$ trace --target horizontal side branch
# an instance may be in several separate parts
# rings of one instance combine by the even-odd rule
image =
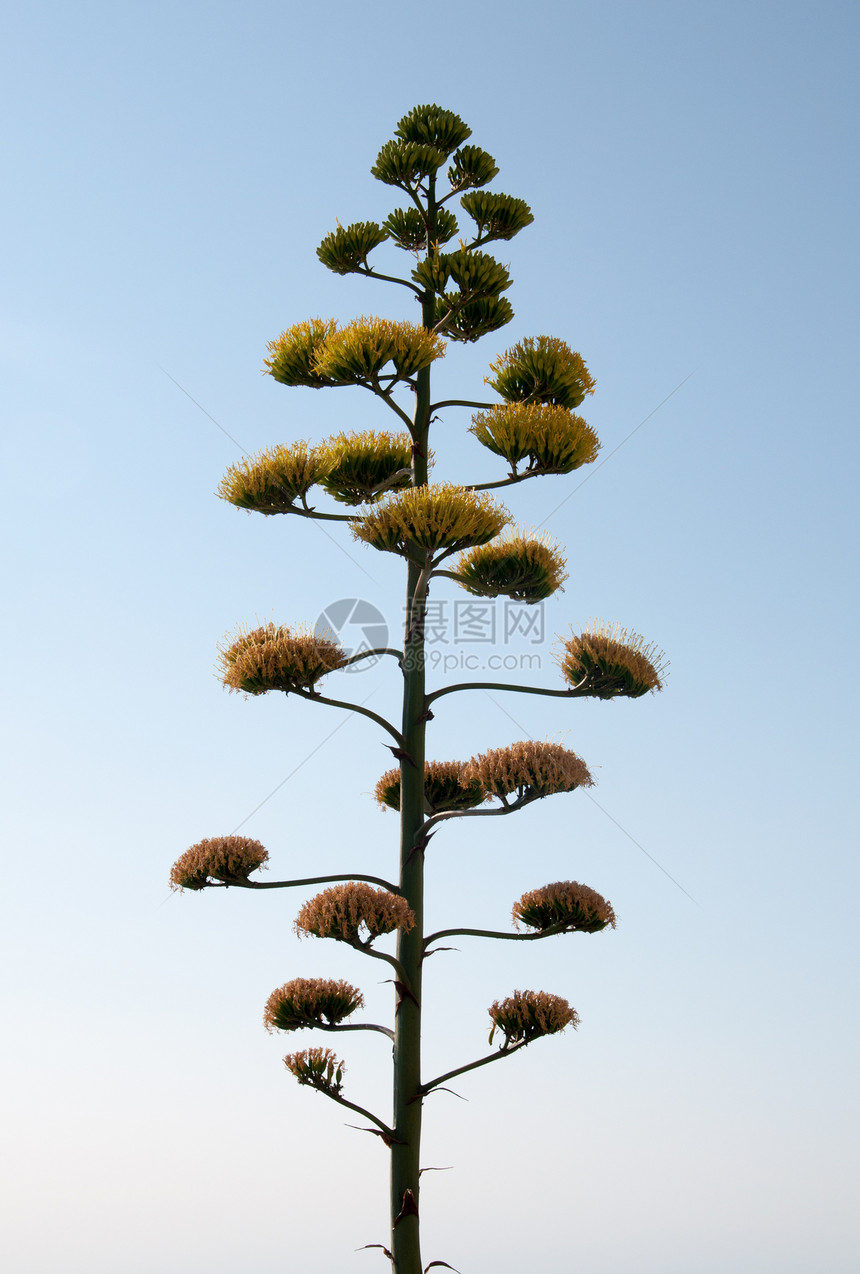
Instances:
[[[521,1048],[525,1046],[528,1041],[523,1041],[506,1049],[502,1048],[486,1057],[452,1070],[421,1086],[421,1094],[425,1095],[447,1081],[467,1072],[512,1055]]]
[[[299,689],[288,691],[308,701],[336,707],[362,715],[372,720],[386,730],[395,740],[400,748],[404,746],[402,735],[396,729],[393,725],[380,715],[360,705],[338,700],[322,695]]]
[[[505,683],[487,682],[471,682],[467,683],[459,683],[441,688],[427,695],[426,702],[427,706],[435,700],[451,693],[469,690],[492,690],[557,697],[572,698],[585,696],[579,692],[582,684],[562,690]]]
[[[438,931],[428,936],[425,940],[425,948],[435,941],[443,938],[455,936],[472,936],[502,940],[523,941],[531,941],[540,940],[564,932],[567,927],[567,923],[560,923],[536,932],[523,934],[467,928],[452,928]]]
[[[264,881],[253,881],[243,878],[229,879],[206,887],[235,887],[259,890],[300,887],[319,884],[351,882],[358,881],[378,885],[393,893],[399,893],[398,887],[385,879],[371,875],[353,874],[339,874],[272,882]]]
[[[431,404],[429,410],[431,414],[444,408],[457,406],[469,408],[488,409],[494,405],[490,403],[465,400],[445,400]]]
[[[308,1027],[325,1031],[334,1032],[359,1031],[373,1031],[381,1033],[394,1040],[394,1032],[389,1028],[382,1025],[368,1023],[346,1024],[331,1024],[325,1025],[321,1023],[314,1022],[308,1023]]]
[[[396,1133],[381,1120],[369,1111],[325,1087],[314,1085],[305,1085],[314,1088],[335,1102],[359,1114],[373,1123],[382,1131],[384,1137],[394,1139]]]

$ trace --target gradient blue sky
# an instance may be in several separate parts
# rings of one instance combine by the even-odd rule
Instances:
[[[552,879],[579,878],[610,897],[622,921],[616,933],[532,945],[468,943],[429,968],[428,1072],[481,1055],[491,1000],[530,985],[568,996],[583,1026],[460,1083],[467,1105],[443,1094],[428,1104],[426,1163],[456,1168],[424,1179],[425,1255],[469,1273],[581,1268],[596,1274],[849,1274],[859,1260],[849,1204],[856,1192],[856,819],[849,795],[856,778],[855,602],[858,6],[850,3],[438,3],[432,6],[38,3],[9,12],[3,22],[2,378],[6,527],[4,988],[5,1264],[17,1274],[272,1274],[380,1269],[380,1253],[353,1249],[386,1239],[385,1155],[324,1100],[294,1085],[259,1021],[267,993],[292,975],[344,976],[364,987],[372,1021],[389,1014],[389,991],[354,953],[292,936],[298,893],[167,895],[169,863],[193,841],[241,828],[268,845],[277,877],[341,870],[392,873],[397,826],[368,797],[388,757],[373,726],[308,704],[227,696],[212,675],[216,642],[239,622],[313,620],[332,600],[361,594],[397,623],[401,585],[397,563],[311,524],[245,516],[212,497],[221,473],[243,450],[382,422],[363,396],[284,389],[258,374],[267,340],[309,314],[413,316],[405,291],[327,273],[313,251],[333,223],[385,216],[393,198],[367,171],[401,114],[420,101],[459,111],[502,169],[494,188],[528,199],[536,223],[498,254],[511,264],[515,322],[476,347],[450,349],[439,383],[473,398],[490,358],[519,337],[549,331],[582,351],[599,384],[586,412],[612,456],[549,517],[580,479],[546,479],[509,493],[516,518],[550,528],[569,551],[567,591],[549,603],[536,683],[555,684],[551,634],[597,614],[632,626],[667,649],[672,671],[664,695],[616,705],[449,697],[433,722],[432,754],[459,757],[527,735],[564,737],[593,767],[599,786],[494,823],[464,824],[438,836],[428,857],[430,923],[504,926],[515,897]],[[470,481],[502,474],[450,411],[436,428],[437,476]],[[349,1095],[385,1110],[388,1080],[385,1042],[347,1037]],[[396,679],[383,667],[342,684],[379,711],[395,711]]]

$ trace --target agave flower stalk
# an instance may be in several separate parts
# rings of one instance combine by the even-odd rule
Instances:
[[[360,545],[402,558],[406,592],[402,647],[348,654],[334,635],[276,623],[240,630],[221,648],[221,676],[226,687],[252,697],[275,692],[357,713],[389,742],[398,765],[381,776],[375,794],[379,804],[399,818],[399,852],[391,880],[360,871],[272,881],[251,879],[270,857],[261,843],[235,835],[200,841],[178,859],[170,876],[174,889],[325,887],[303,903],[294,922],[298,936],[337,941],[366,957],[389,964],[395,999],[391,1025],[348,1020],[364,1006],[360,989],[341,979],[291,977],[271,993],[263,1014],[269,1031],[379,1032],[392,1042],[392,1107],[383,1118],[344,1095],[345,1064],[332,1050],[316,1046],[288,1054],[283,1061],[298,1083],[361,1115],[390,1155],[390,1234],[381,1247],[396,1274],[421,1274],[433,1266],[454,1268],[441,1258],[424,1265],[421,1249],[421,1143],[424,1100],[449,1080],[512,1056],[536,1040],[578,1025],[578,1014],[563,997],[543,991],[515,991],[489,1007],[492,1051],[425,1081],[422,1072],[421,1042],[425,962],[448,936],[522,942],[615,928],[615,910],[598,892],[575,881],[557,881],[525,892],[513,906],[514,930],[451,927],[425,931],[424,866],[432,837],[451,819],[511,816],[539,800],[592,786],[591,773],[578,753],[555,742],[527,739],[481,752],[467,760],[428,760],[427,734],[434,704],[444,696],[482,688],[563,698],[636,698],[662,687],[663,657],[636,634],[602,622],[560,640],[561,685],[541,687],[474,681],[427,689],[425,627],[428,590],[453,584],[482,597],[509,596],[533,605],[559,592],[566,575],[562,550],[542,532],[510,530],[512,515],[487,491],[532,477],[566,474],[594,461],[600,445],[594,430],[575,412],[596,385],[582,356],[557,337],[522,337],[494,360],[485,381],[501,400],[487,403],[471,397],[432,400],[433,369],[452,344],[476,341],[512,321],[510,268],[484,250],[492,241],[509,241],[534,220],[523,199],[484,189],[499,172],[493,156],[468,142],[472,131],[455,113],[428,104],[409,111],[378,155],[371,174],[396,192],[400,202],[381,223],[359,220],[328,232],[317,251],[321,263],[338,275],[356,274],[406,287],[420,302],[420,323],[363,316],[346,323],[318,317],[294,323],[269,345],[264,368],[278,384],[316,389],[353,387],[370,393],[397,418],[396,433],[377,429],[279,445],[230,467],[218,494],[237,507],[269,516],[282,513],[347,522]],[[508,478],[476,484],[429,483],[431,421],[445,408],[475,408],[471,432],[509,465]],[[371,654],[393,656],[403,685],[399,720],[390,720],[329,690],[344,669]],[[399,250],[419,258],[407,274],[376,265],[376,252]],[[335,503],[328,512],[309,503],[312,489]],[[449,205],[455,200],[474,227],[471,233]]]

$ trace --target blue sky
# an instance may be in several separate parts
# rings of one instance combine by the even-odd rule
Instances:
[[[426,1162],[455,1169],[424,1180],[425,1255],[467,1271],[582,1266],[598,1274],[847,1274],[858,1261],[849,1200],[856,1155],[854,973],[856,698],[850,645],[856,628],[856,76],[858,9],[849,3],[466,3],[422,9],[387,6],[33,4],[4,19],[3,284],[0,308],[7,556],[4,967],[7,1264],[19,1274],[226,1274],[375,1268],[386,1231],[385,1158],[319,1097],[297,1088],[279,1062],[292,1041],[266,1037],[259,1023],[267,993],[292,976],[343,976],[363,986],[373,1021],[389,1013],[389,992],[352,952],[292,935],[299,893],[167,895],[169,863],[194,841],[238,828],[268,845],[276,878],[333,870],[393,872],[397,826],[368,796],[388,756],[371,724],[292,700],[228,697],[214,677],[216,643],[240,622],[314,620],[333,600],[360,595],[397,625],[402,585],[396,563],[317,525],[246,516],[213,497],[220,475],[245,449],[383,423],[362,396],[286,389],[259,374],[267,340],[308,315],[412,317],[406,291],[327,273],[314,249],[334,223],[386,216],[393,199],[368,169],[403,112],[427,100],[459,112],[502,170],[493,188],[527,199],[536,222],[499,254],[512,268],[514,323],[475,346],[451,348],[438,380],[453,396],[478,397],[489,360],[515,340],[547,331],[582,351],[598,385],[584,412],[603,440],[602,467],[513,489],[507,502],[519,521],[546,526],[567,547],[569,583],[545,608],[545,639],[509,649],[540,656],[527,678],[553,685],[552,635],[597,615],[629,625],[666,649],[672,669],[664,694],[618,705],[450,696],[433,724],[433,756],[464,756],[529,735],[561,737],[591,764],[599,786],[491,824],[466,822],[437,837],[428,860],[429,907],[440,924],[503,926],[518,895],[549,880],[578,878],[611,898],[622,921],[616,933],[439,956],[428,991],[427,1068],[435,1073],[482,1053],[488,1003],[525,985],[566,995],[582,1014],[581,1028],[461,1082],[468,1106],[442,1094],[428,1104]],[[471,481],[503,473],[466,433],[467,414],[449,411],[435,429],[438,477]],[[344,1048],[351,1096],[385,1109],[386,1049],[376,1036]],[[380,666],[342,685],[380,712],[397,710],[392,671]]]

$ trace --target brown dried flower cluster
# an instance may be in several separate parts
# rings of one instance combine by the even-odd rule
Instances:
[[[331,1049],[318,1047],[299,1051],[285,1056],[283,1060],[286,1067],[293,1074],[300,1084],[308,1085],[329,1094],[340,1094],[345,1065]]]
[[[188,849],[173,865],[170,875],[170,887],[175,890],[199,890],[205,888],[210,879],[220,881],[245,880],[252,871],[262,868],[269,858],[268,852],[259,841],[235,835],[205,839]]]
[[[219,651],[223,684],[232,690],[258,695],[271,690],[290,691],[310,689],[324,675],[344,665],[347,660],[346,653],[337,641],[318,636],[313,632],[302,627],[291,628],[270,623],[253,630],[240,632],[237,638]]]
[[[364,998],[359,990],[343,980],[295,978],[272,992],[266,1003],[263,1020],[266,1029],[271,1034],[274,1028],[289,1031],[328,1024],[335,1025],[350,1015],[356,1009],[364,1005]]]
[[[415,916],[405,899],[384,889],[378,889],[365,882],[348,882],[325,890],[306,902],[297,916],[294,927],[299,936],[304,933],[353,943],[367,941],[398,929],[407,932],[415,926]],[[368,935],[365,940],[362,935],[362,930]]]
[[[593,780],[584,761],[574,753],[555,743],[527,740],[480,754],[465,765],[464,779],[478,781],[488,794],[503,798],[516,794],[517,799],[530,800],[593,785]]]
[[[512,997],[493,1003],[489,1010],[492,1026],[490,1037],[491,1044],[496,1030],[500,1030],[504,1036],[502,1049],[521,1043],[528,1043],[541,1036],[557,1033],[572,1025],[575,1030],[579,1023],[579,1016],[566,1000],[546,992],[515,991]]]
[[[431,761],[425,763],[425,801],[429,811],[434,814],[438,812],[471,808],[482,803],[487,797],[482,785],[475,779],[465,780],[463,776],[466,763],[458,761]],[[394,768],[382,775],[375,788],[375,798],[381,806],[400,811],[400,768]]]
[[[566,931],[587,932],[591,933],[600,931],[608,927],[616,928],[616,918],[612,905],[593,889],[573,881],[551,883],[539,889],[526,892],[514,906],[512,914],[516,927],[520,928],[520,923],[537,930],[542,930],[559,925],[564,925]]]
[[[587,631],[562,640],[563,650],[559,659],[565,679],[574,687],[580,687],[583,694],[605,699],[621,696],[636,697],[662,689],[661,674],[665,672],[664,653],[652,645],[647,645],[640,635],[622,628],[618,625],[595,620]]]

